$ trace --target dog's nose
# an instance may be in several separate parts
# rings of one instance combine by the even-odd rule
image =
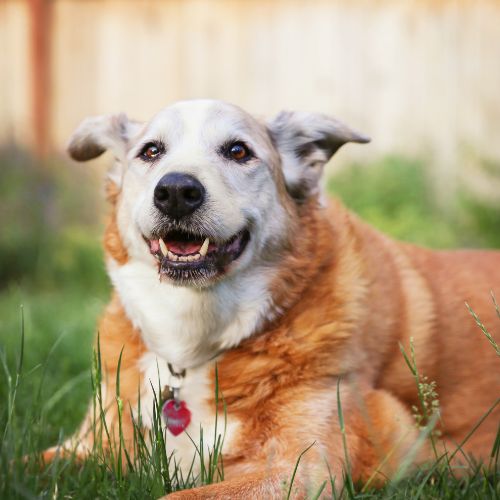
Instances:
[[[161,178],[154,190],[154,205],[164,214],[177,219],[190,214],[200,207],[204,200],[205,194],[205,188],[195,177],[185,174],[175,172],[167,174]]]

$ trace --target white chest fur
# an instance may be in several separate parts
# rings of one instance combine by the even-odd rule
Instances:
[[[121,267],[111,260],[108,264],[108,271],[128,316],[136,328],[140,330],[146,346],[161,359],[171,363],[180,369],[198,366],[206,362],[220,351],[236,346],[245,338],[252,334],[269,312],[271,300],[268,290],[269,275],[263,272],[239,273],[237,278],[229,278],[207,289],[197,289],[175,286],[165,282],[160,282],[157,270],[153,265],[140,261],[131,261]]]

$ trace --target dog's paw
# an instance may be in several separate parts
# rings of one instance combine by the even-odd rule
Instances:
[[[160,500],[191,500],[214,499],[227,500],[245,498],[235,492],[229,493],[224,486],[224,482],[212,485],[199,487],[197,488],[177,491],[169,494],[159,499]]]
[[[197,488],[195,489],[183,490],[171,493],[165,496],[160,498],[159,500],[185,500],[209,498],[214,498],[210,495],[206,495],[199,491],[204,489],[202,488]]]

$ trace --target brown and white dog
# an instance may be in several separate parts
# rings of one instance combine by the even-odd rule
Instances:
[[[437,383],[442,421],[442,444],[452,451],[495,402],[500,389],[500,363],[463,303],[467,301],[494,335],[500,335],[500,324],[490,300],[491,289],[500,294],[500,253],[483,251],[431,251],[392,240],[362,222],[338,202],[325,200],[318,186],[324,165],[343,143],[368,140],[329,116],[284,111],[266,124],[235,106],[216,101],[186,101],[164,109],[147,123],[131,122],[123,115],[87,118],[74,133],[68,149],[74,160],[87,161],[110,149],[116,160],[107,180],[111,212],[104,239],[109,274],[115,293],[99,325],[102,364],[106,372],[103,393],[113,401],[118,360],[123,347],[120,376],[125,442],[133,438],[129,408],[136,409],[139,388],[144,426],[149,427],[154,399],[152,387],[168,383],[176,389],[175,395],[191,413],[167,433],[167,447],[180,468],[190,468],[201,427],[208,447],[215,426],[215,365],[227,413],[227,428],[223,452],[225,480],[220,483],[174,494],[181,497],[260,498],[280,496],[301,451],[314,444],[301,460],[296,481],[299,495],[320,485],[332,473],[340,487],[345,459],[337,405],[337,383],[339,379],[350,467],[355,480],[393,475],[418,435],[410,408],[417,403],[416,383],[400,352],[399,342],[408,350],[413,337],[419,372]],[[495,438],[500,414],[497,407],[466,443],[463,450],[485,460]],[[87,429],[90,415],[77,437],[82,454],[92,446]],[[111,428],[117,423],[112,404],[106,417]]]

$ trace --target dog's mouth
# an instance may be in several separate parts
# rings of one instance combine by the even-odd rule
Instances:
[[[210,239],[210,237],[192,233],[182,230],[176,230],[168,231],[162,234],[155,235],[151,238],[144,237],[149,246],[151,254],[155,256],[159,264],[159,271],[160,275],[180,284],[203,284],[224,274],[230,265],[241,256],[250,238],[250,234],[247,229],[243,229],[227,240],[222,242]]]

